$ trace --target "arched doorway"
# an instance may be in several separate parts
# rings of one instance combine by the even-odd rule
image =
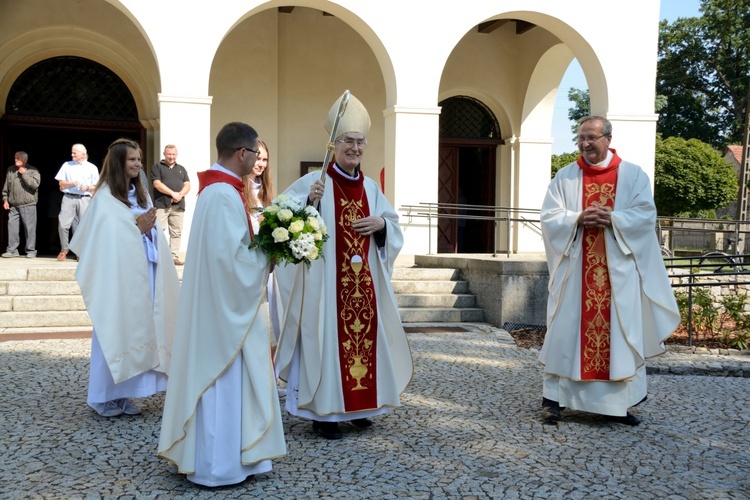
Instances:
[[[63,56],[43,60],[31,66],[19,76],[10,89],[6,102],[6,113],[0,120],[0,156],[4,167],[11,165],[14,153],[22,149],[29,154],[29,163],[39,169],[42,178],[37,209],[37,248],[39,255],[56,255],[59,250],[57,223],[61,196],[55,176],[63,162],[70,160],[71,146],[76,143],[83,143],[88,150],[89,160],[100,168],[109,144],[119,137],[128,137],[144,144],[145,132],[138,119],[138,111],[131,92],[120,78],[105,66],[87,59],[73,56]],[[4,251],[7,245],[7,211],[3,211],[0,227],[0,248]],[[22,236],[21,250],[25,243]],[[3,169],[3,183],[6,177]]]
[[[480,101],[467,96],[455,96],[440,102],[441,110],[439,126],[440,134],[438,192],[438,203],[486,206],[495,206],[496,155],[497,146],[502,144],[498,122],[489,108]],[[438,253],[491,253],[495,252],[494,225],[491,221],[474,220],[470,218],[446,219],[440,218],[438,225]],[[487,211],[471,211],[469,215],[494,215]],[[443,213],[459,214],[460,210],[442,210]]]

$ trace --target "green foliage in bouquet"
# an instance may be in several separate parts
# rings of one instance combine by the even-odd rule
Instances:
[[[322,245],[329,237],[327,230],[322,218],[316,209],[286,195],[278,195],[269,206],[259,210],[263,216],[258,233],[253,240],[249,248],[259,248],[265,252],[270,262],[281,265],[304,263],[309,268],[311,262],[322,257]]]

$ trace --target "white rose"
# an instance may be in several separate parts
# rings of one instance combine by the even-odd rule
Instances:
[[[300,220],[295,220],[290,224],[288,228],[290,232],[295,234],[301,232],[304,228],[304,222]]]
[[[284,227],[278,227],[272,231],[272,237],[274,238],[274,242],[279,243],[289,240],[289,233]]]
[[[314,241],[321,241],[323,237],[323,234],[319,231],[314,231],[316,232],[312,233]]]
[[[317,247],[313,246],[309,251],[308,255],[308,259],[310,260],[314,260],[318,259],[319,253]]]
[[[287,209],[282,209],[278,212],[277,216],[280,221],[284,222],[289,221],[293,217],[293,213],[291,210]]]
[[[307,222],[312,229],[317,231],[320,228],[317,218],[313,217],[308,217]]]
[[[276,205],[271,205],[263,209],[264,213],[274,214],[278,212],[279,211],[279,207]]]

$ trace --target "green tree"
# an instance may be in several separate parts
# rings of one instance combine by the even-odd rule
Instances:
[[[575,88],[570,88],[568,92],[568,100],[573,103],[573,107],[569,108],[568,113],[568,118],[574,122],[571,128],[573,134],[577,134],[578,120],[591,114],[590,109],[590,96],[588,88],[584,90]]]
[[[551,158],[552,166],[552,177],[554,177],[558,170],[567,165],[577,160],[580,153],[575,152],[571,153],[565,153],[558,155],[553,154]]]
[[[671,24],[665,21],[660,23],[659,56],[657,71],[657,94],[665,97],[667,102],[660,114],[657,129],[665,138],[674,136],[699,139],[719,149],[728,144],[742,142],[750,73],[750,0],[701,0],[701,18],[680,18]]]
[[[687,140],[677,137],[662,138],[657,136],[655,164],[654,198],[659,216],[687,216],[696,217],[718,208],[726,206],[737,198],[738,187],[737,175],[732,166],[724,160],[720,154],[709,145],[696,139]]]

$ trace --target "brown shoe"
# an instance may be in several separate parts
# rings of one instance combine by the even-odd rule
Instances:
[[[177,265],[182,265],[185,263],[182,261],[178,258],[174,258],[174,264]]]
[[[60,261],[64,261],[66,260],[68,251],[63,251],[65,252],[60,252],[57,257],[57,260]]]

